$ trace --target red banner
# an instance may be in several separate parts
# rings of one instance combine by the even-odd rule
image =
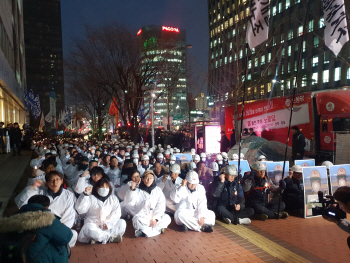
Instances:
[[[118,114],[118,109],[116,105],[117,105],[115,97],[114,97],[112,102],[111,103],[110,107],[109,112],[110,115],[114,116]]]

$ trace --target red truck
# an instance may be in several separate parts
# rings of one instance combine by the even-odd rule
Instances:
[[[295,96],[292,126],[298,126],[306,138],[310,140],[312,147],[310,155],[316,157],[320,155],[330,155],[333,151],[333,146],[335,147],[333,140],[333,131],[350,131],[350,90],[345,89],[337,90],[324,90],[299,94]],[[264,99],[245,103],[243,124],[243,128],[253,128],[256,134],[268,140],[273,140],[286,143],[290,114],[292,96]],[[229,106],[225,108],[225,121],[227,138],[229,138],[234,124],[234,106]],[[238,107],[238,121],[241,121],[241,103]],[[290,133],[289,145],[292,146],[292,134]]]

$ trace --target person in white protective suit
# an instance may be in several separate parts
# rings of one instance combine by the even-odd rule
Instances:
[[[35,181],[38,180],[45,182],[45,175],[49,173],[50,172],[55,170],[55,166],[52,160],[44,160],[41,165],[40,170],[36,165],[33,170],[32,175],[30,178],[28,178],[27,186],[32,186]]]
[[[133,205],[136,212],[132,220],[135,231],[135,236],[138,237],[143,236],[152,237],[164,233],[165,227],[166,229],[171,222],[171,219],[169,215],[165,214],[166,204],[166,200],[164,195],[161,189],[156,186],[154,172],[148,169],[143,175],[139,188],[136,187],[137,184],[135,182],[131,182],[131,186],[126,195],[124,200],[125,206],[129,205]]]
[[[75,208],[79,214],[85,214],[84,225],[81,230],[78,237],[79,242],[94,244],[98,242],[105,244],[108,242],[113,243],[117,243],[121,242],[126,228],[126,224],[125,220],[121,219],[121,210],[119,200],[113,193],[113,187],[105,177],[95,183],[94,187],[87,187],[79,197],[76,203]]]
[[[15,202],[18,208],[20,208],[27,203],[29,198],[35,195],[44,195],[50,198],[50,204],[49,208],[53,214],[59,217],[61,222],[68,227],[72,228],[75,221],[76,213],[74,209],[74,204],[75,198],[74,194],[70,191],[63,188],[63,176],[60,172],[52,171],[45,175],[46,182],[44,187],[42,180],[36,180],[31,186],[27,186],[15,199]],[[69,244],[70,248],[74,246],[76,242],[78,234],[75,230],[72,230],[73,236]]]
[[[114,156],[110,158],[110,168],[108,172],[106,173],[109,178],[112,185],[115,189],[119,188],[121,184],[121,171],[118,167],[118,159]]]
[[[177,204],[177,209],[175,213],[174,217],[176,224],[182,226],[185,233],[188,230],[200,231],[205,232],[213,232],[213,227],[215,223],[215,213],[207,208],[207,204],[206,193],[205,188],[199,184],[199,179],[198,174],[194,171],[189,171],[186,176],[186,179],[183,180],[181,185],[172,190],[170,196],[173,201]]]
[[[181,170],[180,165],[176,164],[172,164],[170,168],[170,176],[167,174],[164,175],[162,180],[157,183],[157,185],[163,192],[165,196],[166,200],[166,211],[172,214],[174,214],[176,210],[176,203],[170,198],[170,194],[172,190],[173,190],[177,187],[181,186],[182,181],[184,181],[178,176],[181,172]]]
[[[149,162],[150,159],[148,155],[143,155],[141,159],[141,166],[140,164],[137,168],[141,175],[147,170],[151,169],[152,165]]]
[[[79,178],[76,183],[73,189],[76,194],[80,195],[84,191],[86,187],[93,187],[96,182],[102,178],[107,178],[109,181],[109,179],[102,168],[98,166],[96,161],[92,162],[91,160],[90,165],[94,165],[89,171],[85,171]]]

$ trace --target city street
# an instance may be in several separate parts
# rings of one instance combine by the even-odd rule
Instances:
[[[347,262],[350,255],[346,240],[348,235],[334,224],[319,217],[305,219],[291,216],[287,219],[260,221],[252,220],[252,224],[248,226],[225,224],[217,220],[213,233],[201,233],[190,231],[183,233],[180,227],[175,224],[173,217],[171,224],[164,234],[151,238],[135,238],[131,220],[127,220],[127,229],[122,242],[118,244],[94,245],[77,243],[72,252],[70,263],[80,263],[137,262],[249,262],[313,262],[321,263],[325,262],[338,263]],[[21,183],[14,189],[16,195],[25,185],[26,177],[31,170],[29,166],[24,170],[29,161],[29,156],[0,155],[2,167],[11,167],[15,164],[24,164],[21,171],[11,174],[13,180]],[[9,195],[4,191],[0,191],[0,198],[5,202]],[[8,208],[11,212],[15,211],[14,203],[10,201]],[[1,173],[3,179],[7,173]]]

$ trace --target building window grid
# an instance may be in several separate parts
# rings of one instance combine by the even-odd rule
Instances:
[[[323,83],[325,83],[329,82],[329,70],[324,70],[323,73]]]

